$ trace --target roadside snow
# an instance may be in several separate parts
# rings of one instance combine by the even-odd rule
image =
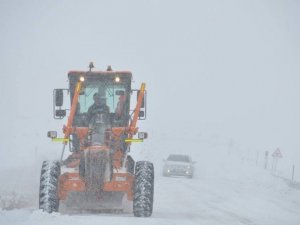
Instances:
[[[151,155],[137,152],[135,158],[144,157],[154,162],[155,166],[155,180],[154,211],[151,218],[136,218],[131,214],[95,214],[87,213],[83,214],[63,215],[59,213],[48,214],[38,210],[35,202],[31,200],[31,205],[21,209],[0,211],[0,224],[11,224],[30,225],[53,224],[57,225],[68,224],[76,225],[83,224],[108,224],[112,225],[119,224],[140,224],[168,224],[172,225],[193,224],[209,224],[213,225],[228,224],[235,224],[280,225],[284,224],[295,225],[300,224],[300,190],[291,187],[277,177],[271,175],[269,171],[264,170],[261,166],[257,166],[253,163],[244,161],[234,155],[230,155],[220,147],[202,146],[190,143],[187,153],[191,155],[196,162],[194,179],[190,179],[174,177],[168,178],[162,176],[163,157],[173,150],[175,145],[180,150],[180,143],[155,142],[152,146],[154,150]],[[38,187],[34,187],[29,193],[36,196],[36,203],[38,200]],[[159,149],[166,149],[163,155],[159,153]],[[23,180],[24,186],[28,186],[27,181]],[[203,153],[205,148],[205,158]]]

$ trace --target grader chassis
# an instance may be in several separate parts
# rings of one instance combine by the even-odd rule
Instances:
[[[63,144],[61,160],[44,161],[41,169],[39,203],[39,208],[48,213],[60,211],[64,209],[98,210],[124,210],[124,202],[130,203],[134,216],[139,217],[147,217],[151,216],[153,208],[154,178],[154,168],[152,162],[142,161],[135,162],[129,154],[131,143],[135,141],[141,141],[148,137],[146,132],[138,132],[137,121],[146,118],[146,93],[144,82],[138,91],[131,88],[132,73],[128,71],[113,71],[110,66],[106,71],[91,71],[94,65],[90,64],[90,71],[72,71],[68,72],[69,89],[54,89],[54,119],[63,119],[66,115],[63,98],[66,91],[70,94],[71,104],[67,123],[63,128],[64,138],[58,139],[56,131],[49,131],[48,136],[54,141],[61,140]],[[100,94],[109,108],[109,113],[98,112],[93,124],[87,120],[88,107],[92,104],[92,97],[95,92]],[[130,109],[133,99],[134,93],[138,94],[134,109]],[[71,154],[64,160],[64,151],[68,145]],[[132,138],[138,133],[138,138]]]

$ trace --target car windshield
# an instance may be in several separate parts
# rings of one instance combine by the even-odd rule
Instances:
[[[169,155],[168,160],[169,161],[173,161],[186,162],[190,162],[189,157],[185,155]]]

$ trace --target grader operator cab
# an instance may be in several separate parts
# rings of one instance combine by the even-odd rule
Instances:
[[[138,132],[137,121],[146,119],[146,93],[145,86],[143,82],[139,90],[131,89],[132,75],[130,71],[113,71],[110,66],[107,71],[92,71],[92,65],[89,71],[70,71],[68,75],[69,81],[69,89],[55,89],[53,94],[55,119],[63,119],[66,115],[68,110],[64,108],[66,94],[70,94],[71,105],[67,122],[63,129],[64,136],[58,139],[56,131],[49,131],[48,136],[54,141],[61,141],[63,145],[61,159],[53,161],[44,161],[41,169],[39,203],[39,208],[49,213],[56,212],[62,209],[97,210],[122,210],[130,205],[135,217],[148,217],[152,215],[154,186],[154,168],[152,162],[142,161],[135,162],[129,154],[131,142],[142,142],[147,136],[147,132]],[[65,147],[69,147],[70,155],[65,159],[64,155]],[[134,105],[133,109],[129,108]]]

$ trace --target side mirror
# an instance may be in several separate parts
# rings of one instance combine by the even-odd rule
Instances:
[[[58,109],[60,110],[55,110],[55,116],[59,118],[62,118],[66,116],[66,110],[64,110]]]
[[[47,137],[51,138],[52,139],[57,137],[57,132],[55,131],[48,131],[47,133]]]
[[[55,102],[55,106],[59,107],[63,106],[63,89],[56,89],[54,90],[55,100],[54,98]]]
[[[65,107],[68,102],[64,103],[64,95],[68,95],[69,94],[69,90],[67,89],[54,89],[53,92],[53,115],[54,119],[63,119],[66,115],[66,111]]]

